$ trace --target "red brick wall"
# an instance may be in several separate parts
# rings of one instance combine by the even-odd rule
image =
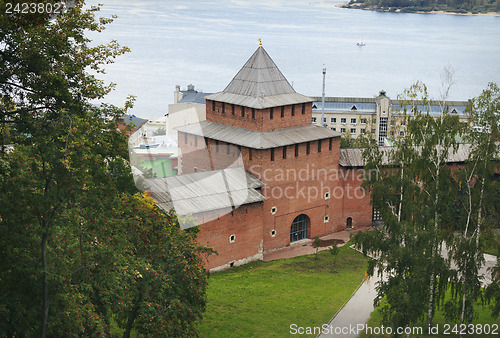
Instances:
[[[341,168],[340,173],[343,177],[342,181],[343,183],[343,193],[342,224],[342,228],[346,228],[347,218],[352,217],[352,227],[356,228],[364,226],[368,226],[372,224],[372,214],[373,208],[370,203],[370,193],[361,187],[365,171],[363,168]]]
[[[303,125],[311,124],[312,120],[312,103],[304,103],[304,115],[302,111],[303,104],[290,105],[284,106],[284,114],[281,118],[281,107],[273,107],[273,118],[271,119],[270,108],[262,109],[254,109],[254,114],[252,114],[252,108],[229,104],[210,100],[206,100],[206,120],[237,127],[261,131],[266,131],[281,128]],[[244,116],[241,115],[244,108]],[[294,112],[292,117],[292,108]],[[233,105],[234,107],[234,116],[233,113]]]
[[[262,218],[262,203],[254,203],[242,206],[226,214],[222,211],[218,216],[216,211],[205,215],[205,217],[220,217],[201,225],[201,230],[198,234],[197,242],[202,245],[210,247],[217,251],[218,254],[208,255],[205,266],[210,269],[258,254],[262,239],[262,231],[263,227]],[[235,239],[234,243],[230,243],[229,239],[231,235],[235,235]]]

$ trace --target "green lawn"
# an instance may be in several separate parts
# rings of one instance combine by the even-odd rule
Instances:
[[[474,325],[484,326],[485,324],[489,324],[491,329],[496,330],[496,335],[489,334],[489,335],[482,334],[464,335],[464,337],[496,337],[500,336],[500,319],[495,319],[491,317],[491,311],[487,305],[477,305],[476,309],[477,311],[477,318],[473,320]],[[426,334],[410,335],[410,337],[417,337],[421,338],[428,337],[436,338],[441,337],[459,337],[459,334],[453,333],[453,327],[458,323],[453,323],[445,319],[443,311],[436,311],[433,322],[433,326],[437,334],[431,334],[433,335]],[[382,323],[382,317],[377,308],[372,313],[367,325],[372,328],[381,327]],[[359,337],[387,337],[387,335],[369,335],[363,334]],[[426,322],[423,321],[420,323],[413,326],[425,328],[427,327]],[[459,325],[456,329],[460,331]],[[447,329],[447,334],[445,334],[445,329]]]
[[[328,250],[318,253],[317,257],[311,255],[270,262],[256,262],[226,271],[214,274],[210,278],[207,293],[208,301],[207,310],[199,327],[200,337],[263,337],[290,336],[290,324],[306,327],[311,326],[320,326],[328,322],[340,307],[346,302],[363,279],[366,266],[366,258],[344,245],[337,256],[332,256]]]

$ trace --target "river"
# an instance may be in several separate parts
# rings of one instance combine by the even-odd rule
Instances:
[[[454,83],[448,100],[464,100],[479,95],[489,82],[500,83],[500,17],[434,14],[390,13],[338,8],[339,1],[268,0],[191,1],[149,0],[134,1],[106,0],[92,1],[87,4],[103,3],[101,15],[117,14],[118,18],[103,33],[88,35],[98,44],[114,39],[131,48],[132,52],[117,59],[116,63],[106,67],[108,73],[103,79],[117,84],[116,90],[107,97],[106,101],[121,106],[128,94],[137,95],[137,101],[132,113],[142,117],[157,117],[168,113],[168,104],[172,104],[175,84],[184,88],[192,83],[198,91],[215,92],[223,90],[237,72],[258,46],[258,38],[262,39],[264,47],[298,93],[311,96],[321,96],[323,64],[327,68],[326,96],[374,97],[383,88],[392,99],[416,81],[427,83],[431,97],[440,98],[441,76],[446,66],[454,70]],[[364,48],[356,45],[360,38],[365,44]]]

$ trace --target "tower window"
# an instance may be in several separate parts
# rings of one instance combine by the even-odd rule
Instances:
[[[291,112],[291,116],[294,116],[295,114],[295,105],[292,105],[291,108],[292,108]]]
[[[215,111],[215,101],[212,101],[212,110]]]
[[[321,152],[321,146],[322,140],[318,140],[318,153]]]
[[[284,115],[284,108],[286,107],[282,106],[281,109],[281,116],[283,119]]]
[[[188,142],[187,133],[184,133],[184,143],[187,144]]]
[[[329,149],[331,152],[332,148],[333,138],[330,138],[329,141]]]
[[[243,105],[241,108],[241,117],[244,117],[245,113],[245,108]]]
[[[271,107],[270,110],[270,118],[272,121],[273,117],[273,107]]]
[[[236,105],[232,104],[232,109],[231,107],[232,111],[232,115],[235,115],[235,106]]]
[[[230,145],[228,142],[227,147],[227,153],[229,156],[230,152]]]
[[[287,155],[287,147],[285,146],[283,146],[283,159],[286,159]]]
[[[220,151],[219,150],[219,142],[220,141],[216,140],[216,152]]]
[[[252,150],[253,149],[249,148],[249,161],[253,160],[252,159]]]
[[[299,144],[295,144],[295,157],[298,157],[299,153]]]
[[[302,105],[302,114],[305,114],[305,107],[306,107],[304,102]]]
[[[226,103],[222,102],[222,114],[225,114],[225,104]]]
[[[252,119],[255,119],[255,110],[256,109],[252,108]]]
[[[307,142],[306,145],[306,154],[309,155],[310,153],[310,142]]]
[[[229,242],[232,243],[236,242],[235,241],[235,235],[231,235],[229,238]]]
[[[197,148],[198,144],[198,140],[197,135],[194,136],[195,141],[195,145]]]
[[[271,161],[274,161],[274,148],[271,148],[271,152],[270,157],[271,155]]]

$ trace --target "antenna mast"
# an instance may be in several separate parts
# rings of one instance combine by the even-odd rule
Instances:
[[[325,84],[326,72],[326,68],[323,64],[323,78],[322,95],[322,109],[321,122],[321,126],[324,127],[325,127],[324,118],[324,112],[325,94]]]

